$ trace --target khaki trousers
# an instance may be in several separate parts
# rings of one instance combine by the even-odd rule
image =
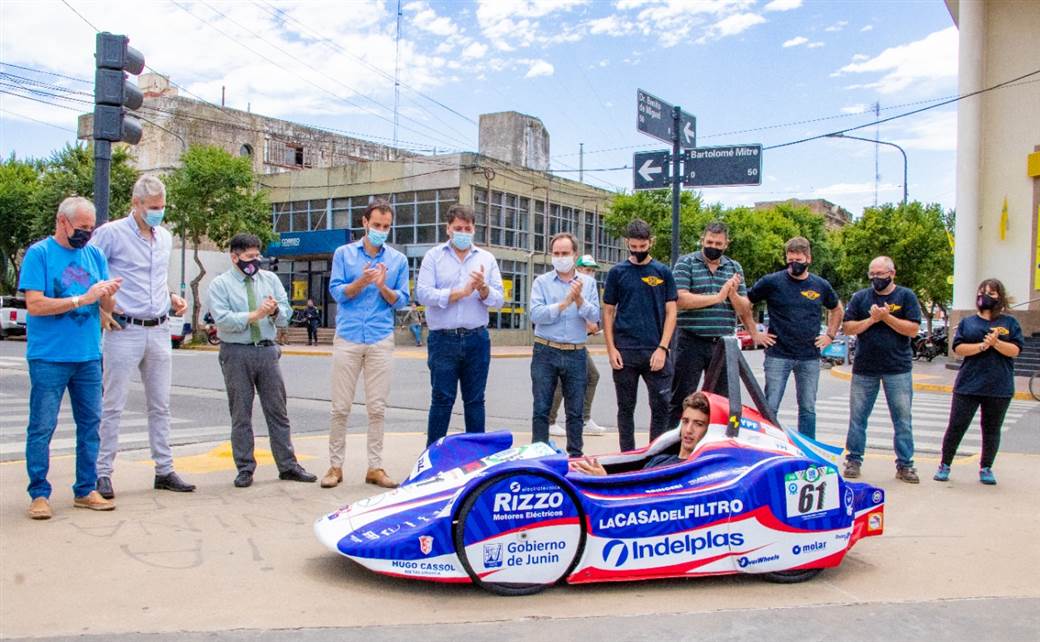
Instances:
[[[348,421],[359,377],[364,373],[365,396],[368,421],[367,444],[368,468],[382,468],[381,459],[383,446],[385,409],[390,389],[394,344],[393,334],[373,344],[352,343],[337,335],[334,340],[332,378],[329,446],[330,466],[342,469],[345,457],[345,439]]]

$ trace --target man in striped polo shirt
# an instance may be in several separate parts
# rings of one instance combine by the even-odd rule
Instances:
[[[720,337],[733,335],[738,314],[756,342],[762,341],[752,318],[750,304],[747,298],[742,268],[738,262],[723,255],[729,244],[728,229],[723,222],[715,221],[707,225],[700,239],[701,250],[680,257],[674,269],[679,311],[677,322],[678,334],[675,347],[675,368],[669,417],[669,427],[678,425],[682,412],[682,401],[697,388],[702,374],[710,362],[716,343]],[[725,368],[720,381],[725,381]]]

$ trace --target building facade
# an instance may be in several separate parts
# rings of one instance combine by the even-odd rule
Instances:
[[[851,222],[852,216],[848,210],[825,199],[789,199],[784,201],[769,201],[757,202],[753,205],[756,210],[773,208],[779,205],[788,205],[796,207],[806,207],[815,214],[824,218],[825,224],[828,229],[840,228]]]
[[[395,208],[395,219],[389,242],[407,256],[412,289],[423,255],[433,246],[446,241],[447,208],[458,202],[473,206],[477,220],[475,242],[497,256],[505,289],[505,305],[491,313],[490,330],[498,332],[498,342],[525,341],[529,338],[528,297],[533,278],[551,268],[548,240],[556,233],[568,230],[579,239],[581,254],[593,254],[605,269],[623,258],[623,242],[604,231],[603,215],[614,193],[477,154],[462,154],[417,157],[398,162],[380,161],[263,177],[272,205],[272,224],[280,239],[267,248],[266,254],[280,259],[278,270],[295,305],[311,297],[320,305],[327,325],[335,318],[335,303],[327,294],[331,256],[338,246],[362,237],[361,213],[374,198],[387,199]]]

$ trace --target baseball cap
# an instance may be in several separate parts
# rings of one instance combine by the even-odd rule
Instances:
[[[597,268],[599,267],[592,255],[587,254],[582,256],[578,259],[576,263],[577,267],[593,268]]]

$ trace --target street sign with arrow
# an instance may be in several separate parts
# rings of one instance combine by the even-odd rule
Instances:
[[[637,130],[643,133],[668,143],[672,143],[674,139],[674,119],[673,114],[674,106],[642,90],[637,90]],[[679,134],[679,144],[684,149],[696,147],[696,117],[680,110]]]
[[[642,190],[661,189],[668,186],[671,178],[669,169],[671,152],[664,150],[647,152],[635,152],[633,159],[633,185],[635,190]]]

